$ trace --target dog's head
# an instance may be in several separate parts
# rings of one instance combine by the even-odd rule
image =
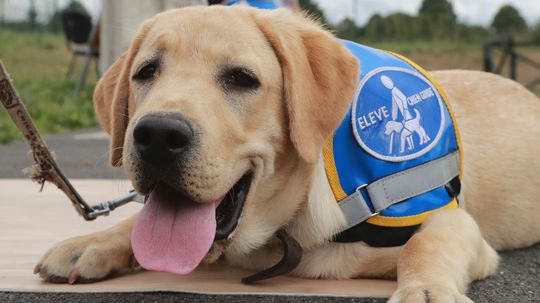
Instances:
[[[123,166],[134,187],[149,198],[134,228],[132,240],[136,257],[146,268],[184,273],[191,271],[206,256],[217,257],[225,249],[243,254],[265,244],[274,233],[292,219],[297,209],[305,203],[314,164],[319,159],[323,144],[340,122],[349,106],[357,80],[358,62],[336,38],[309,19],[284,10],[266,11],[243,7],[199,7],[173,10],[160,14],[143,24],[130,47],[105,74],[96,87],[94,101],[100,123],[111,136],[110,159],[112,166]]]
[[[389,135],[394,132],[400,133],[403,128],[403,124],[399,122],[393,121],[388,121],[385,125],[385,129],[384,134],[388,136]]]

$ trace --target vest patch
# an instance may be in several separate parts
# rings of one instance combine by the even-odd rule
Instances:
[[[445,116],[443,101],[437,90],[427,79],[417,72],[397,67],[382,67],[372,71],[363,78],[357,89],[357,96],[352,105],[352,122],[354,134],[357,141],[364,150],[378,159],[396,162],[414,159],[430,151],[439,141],[442,134]]]

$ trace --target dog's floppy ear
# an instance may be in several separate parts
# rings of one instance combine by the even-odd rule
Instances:
[[[351,102],[357,82],[359,69],[359,62],[346,48],[341,42],[317,23],[306,17],[283,10],[253,10],[252,15],[257,25],[273,48],[281,65],[284,84],[284,96],[289,117],[289,124],[291,140],[299,154],[306,161],[313,162],[317,159],[327,138],[333,134],[333,130],[340,124]]]
[[[128,50],[122,54],[110,68],[106,72],[96,85],[93,98],[95,110],[99,121],[101,125],[110,136],[110,156],[109,161],[111,166],[121,166],[124,138],[129,119],[135,111],[135,103],[130,95],[129,78],[131,66],[143,40],[150,28],[153,21],[149,20],[142,25]]]

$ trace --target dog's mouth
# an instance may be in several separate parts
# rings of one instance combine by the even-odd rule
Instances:
[[[216,222],[217,226],[215,236],[215,240],[222,240],[227,238],[236,229],[252,182],[253,176],[251,172],[244,175],[229,191],[216,209]]]
[[[212,202],[202,203],[194,201],[183,194],[162,182],[157,184],[151,192],[144,207],[136,221],[132,233],[132,246],[135,257],[142,267],[151,270],[171,272],[177,274],[188,274],[198,266],[211,248],[214,241],[227,239],[236,229],[253,179],[253,174],[249,172],[244,174],[224,196]]]

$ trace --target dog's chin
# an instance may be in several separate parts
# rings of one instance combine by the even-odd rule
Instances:
[[[223,254],[227,247],[230,243],[232,239],[227,239],[229,240],[224,240],[214,241],[211,248],[203,260],[202,263],[207,265],[211,264],[216,263]]]

